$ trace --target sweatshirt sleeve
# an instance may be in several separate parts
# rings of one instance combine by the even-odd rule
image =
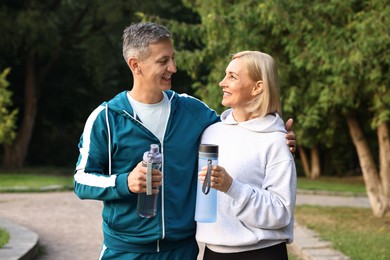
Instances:
[[[128,173],[117,173],[109,175],[108,170],[109,165],[108,142],[108,138],[105,111],[105,106],[98,106],[91,114],[87,120],[78,146],[79,148],[79,157],[76,166],[74,177],[74,191],[78,197],[82,199],[109,200],[120,199],[131,196],[133,194],[128,190],[127,179]]]
[[[247,225],[255,228],[274,229],[278,229],[288,225],[292,220],[295,203],[296,189],[296,175],[295,166],[292,159],[282,161],[266,167],[266,175],[262,187],[255,187],[249,184],[244,184],[234,179],[231,187],[226,194],[233,198],[233,202],[232,207],[238,219]]]

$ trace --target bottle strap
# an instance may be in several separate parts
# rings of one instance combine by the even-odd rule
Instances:
[[[152,175],[153,163],[151,162],[147,162],[147,166],[146,183],[146,195],[152,195]]]
[[[203,183],[202,189],[203,193],[207,195],[209,193],[211,185],[211,170],[212,160],[210,159],[208,159],[207,167],[207,171],[205,179]]]

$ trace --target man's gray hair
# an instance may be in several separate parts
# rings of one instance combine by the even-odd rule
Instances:
[[[125,29],[123,35],[123,56],[127,63],[130,57],[134,57],[140,59],[141,61],[147,59],[150,54],[149,45],[156,42],[167,39],[171,39],[171,34],[167,28],[163,26],[154,23],[146,22],[147,23],[141,22],[143,23],[138,23],[132,24]]]

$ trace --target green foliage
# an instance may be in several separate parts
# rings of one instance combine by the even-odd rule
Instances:
[[[88,114],[101,102],[125,87],[124,82],[131,82],[131,76],[125,72],[129,71],[121,55],[121,37],[123,29],[131,19],[135,19],[131,9],[135,1],[120,0],[106,1],[42,1],[33,0],[29,1],[5,1],[0,4],[0,16],[2,20],[0,27],[1,34],[0,47],[3,50],[0,55],[0,67],[11,66],[10,80],[14,106],[19,108],[21,117],[17,122],[18,127],[22,127],[23,119],[35,120],[32,124],[35,128],[31,133],[32,139],[30,143],[28,160],[45,164],[74,164],[73,160],[77,157],[77,142]],[[34,98],[38,107],[36,117],[28,114],[31,109],[25,110],[24,104],[27,98]],[[30,69],[30,75],[26,73],[26,68]],[[71,162],[64,158],[74,158]]]
[[[293,117],[295,121],[294,131],[301,146],[311,148],[319,145],[335,152],[334,158],[343,157],[348,161],[352,156],[353,150],[343,149],[338,152],[336,147],[348,145],[352,148],[351,143],[340,137],[347,137],[348,133],[344,115],[352,112],[360,114],[362,120],[374,128],[381,122],[387,122],[390,118],[390,93],[388,89],[390,84],[388,69],[390,64],[390,29],[389,25],[390,7],[383,0],[313,1],[309,4],[304,0],[294,1],[284,0],[262,1],[243,0],[237,1],[195,1],[183,0],[184,4],[200,16],[200,20],[197,24],[179,23],[170,20],[169,26],[175,36],[175,45],[179,47],[177,58],[178,67],[184,69],[193,79],[193,87],[200,98],[220,113],[224,108],[220,105],[221,93],[218,83],[223,77],[225,68],[229,61],[229,55],[238,51],[249,49],[258,50],[269,53],[277,60],[281,85],[281,96],[284,114],[284,118]]]
[[[16,127],[15,122],[17,117],[18,111],[17,109],[8,109],[13,105],[11,97],[12,95],[11,91],[7,89],[9,83],[6,78],[10,71],[9,67],[3,71],[0,75],[0,144],[10,144],[14,140],[16,135],[15,131]]]
[[[377,125],[383,122],[390,121],[390,93],[389,89],[390,81],[390,76],[388,72],[390,65],[390,27],[387,25],[390,24],[390,7],[386,1],[380,0],[374,0],[366,3],[361,11],[357,13],[354,20],[351,24],[351,29],[355,31],[354,40],[354,46],[361,54],[361,70],[364,76],[364,89],[367,89],[366,94],[371,97],[367,105],[368,108],[374,115],[370,125],[375,129]]]
[[[102,81],[106,79],[107,71],[111,64],[110,59],[112,53],[109,48],[114,48],[111,41],[114,36],[116,42],[120,43],[121,32],[123,28],[118,26],[124,20],[125,12],[129,10],[133,1],[118,0],[114,1],[58,1],[50,3],[35,0],[31,0],[17,6],[10,4],[4,4],[0,10],[0,16],[5,22],[0,25],[4,40],[0,41],[0,48],[5,49],[13,56],[20,58],[13,66],[17,66],[25,61],[24,57],[33,57],[36,64],[39,64],[38,75],[46,73],[45,69],[50,69],[54,62],[71,52],[76,52],[79,57],[80,67],[93,81],[94,85],[102,85]],[[0,59],[0,64],[7,56],[3,55]],[[119,32],[119,36],[114,34]]]
[[[389,87],[389,77],[386,71],[389,66],[389,60],[390,30],[388,26],[390,13],[389,7],[381,1],[314,1],[309,5],[304,4],[303,1],[277,1],[271,5],[265,7],[269,10],[270,22],[278,29],[273,32],[275,36],[281,37],[293,69],[295,68],[302,69],[307,80],[305,86],[308,86],[304,99],[309,101],[309,105],[303,106],[311,112],[320,109],[322,115],[337,112],[342,114],[367,107],[373,112],[372,122],[374,127],[380,122],[389,121],[389,92],[385,86]],[[301,100],[289,100],[291,108],[299,108]],[[313,83],[313,78],[322,85]],[[309,95],[314,92],[314,96]]]
[[[0,249],[6,244],[8,243],[10,236],[9,234],[5,229],[1,228],[0,229]]]
[[[184,87],[191,78],[195,94],[219,112],[226,108],[221,107],[221,91],[218,83],[222,79],[231,54],[246,49],[260,50],[271,54],[278,63],[284,118],[293,117],[295,131],[299,145],[309,148],[319,144],[323,151],[331,153],[339,162],[355,160],[350,145],[343,115],[348,112],[356,112],[366,124],[375,127],[380,123],[389,121],[390,116],[389,65],[390,61],[389,28],[390,7],[384,0],[310,1],[294,1],[284,0],[262,1],[245,0],[211,1],[170,0],[154,1],[115,0],[109,1],[29,1],[3,1],[0,5],[0,22],[1,40],[0,68],[11,67],[12,71],[9,76],[13,105],[23,112],[25,74],[25,62],[28,57],[33,57],[38,78],[47,75],[40,83],[37,119],[29,152],[29,160],[38,163],[65,163],[64,158],[75,158],[77,154],[75,147],[86,118],[92,109],[102,101],[111,97],[117,92],[131,87],[131,75],[121,55],[121,35],[124,27],[139,20],[157,21],[167,25],[172,32],[179,71],[174,79],[174,89],[192,93],[192,89]],[[53,154],[53,146],[63,148]],[[377,142],[374,137],[369,143]]]
[[[1,33],[0,46],[0,68],[8,67],[12,69],[9,77],[13,106],[19,108],[20,116],[16,127],[20,127],[23,119],[27,80],[26,71],[26,61],[33,65],[34,79],[36,79],[37,112],[25,163],[36,165],[74,165],[78,153],[77,143],[89,113],[103,101],[110,99],[119,92],[132,87],[132,75],[122,56],[122,34],[125,27],[142,19],[137,14],[142,13],[154,16],[169,17],[188,22],[197,21],[198,17],[182,5],[180,0],[163,0],[159,1],[149,0],[139,1],[133,0],[53,1],[28,0],[30,1],[0,1],[0,29]],[[188,76],[179,71],[174,79],[174,90],[182,92],[192,92],[188,85]]]
[[[200,16],[200,22],[196,24],[178,24],[174,21],[168,23],[170,28],[174,35],[178,36],[175,40],[175,45],[181,47],[178,51],[177,59],[178,67],[185,70],[191,77],[194,80],[193,85],[197,95],[201,97],[204,101],[219,112],[224,109],[221,105],[221,91],[218,84],[224,76],[225,69],[230,59],[230,55],[239,51],[249,49],[255,49],[270,53],[270,54],[277,58],[280,44],[274,39],[267,38],[271,29],[268,25],[260,23],[262,12],[261,5],[253,1],[228,1],[214,1],[210,2],[204,1],[183,1],[186,6],[190,8]],[[187,42],[192,44],[183,45],[183,39]],[[191,46],[191,48],[183,49],[182,46]]]

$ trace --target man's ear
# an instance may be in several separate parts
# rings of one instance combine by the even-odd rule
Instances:
[[[262,93],[263,91],[263,81],[259,80],[261,81],[258,81],[256,82],[254,87],[253,88],[252,94],[254,95],[258,95]]]
[[[141,68],[140,68],[138,59],[134,57],[130,57],[128,61],[128,64],[131,70],[134,74],[141,74]]]

